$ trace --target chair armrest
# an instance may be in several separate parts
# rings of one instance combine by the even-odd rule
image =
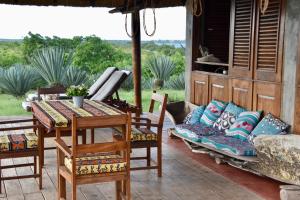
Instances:
[[[72,158],[72,153],[70,149],[63,140],[59,139],[55,139],[56,146],[62,151],[63,151],[65,155],[69,158]]]
[[[150,122],[151,120],[147,118],[143,117],[132,117],[132,120],[138,121],[137,120],[141,121],[145,121]]]
[[[149,123],[135,122],[130,123],[133,125],[144,126],[156,127],[160,127],[160,125],[158,124]]]

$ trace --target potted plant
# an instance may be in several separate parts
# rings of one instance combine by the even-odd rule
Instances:
[[[81,107],[83,106],[83,102],[84,98],[88,93],[88,89],[83,85],[81,85],[75,86],[74,85],[70,86],[67,90],[67,95],[73,98],[73,102],[75,107]]]

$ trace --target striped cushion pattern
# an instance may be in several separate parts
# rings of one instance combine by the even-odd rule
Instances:
[[[200,120],[200,122],[208,126],[213,126],[214,122],[219,118],[226,107],[227,105],[227,103],[221,101],[213,100],[212,100],[206,108]]]
[[[87,155],[83,157],[76,158],[76,175],[96,174],[103,173],[108,173],[125,171],[126,167],[126,163],[123,157],[119,155],[115,154],[110,154],[106,153],[108,154],[93,154]],[[71,171],[72,171],[72,159],[65,157],[64,162],[66,167]]]
[[[261,116],[261,111],[255,112],[249,111],[245,111],[247,112],[242,112],[236,120],[234,124],[227,130],[225,130],[226,136],[230,136],[233,137],[246,141],[251,132],[257,124],[259,122],[260,114]]]
[[[28,133],[21,134],[17,134],[1,135],[0,138],[0,152],[17,151],[21,151],[23,150],[37,148],[38,144],[38,139],[37,135],[33,132],[26,132]]]

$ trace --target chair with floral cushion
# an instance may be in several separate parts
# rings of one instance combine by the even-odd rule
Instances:
[[[132,125],[135,125],[135,127],[132,127],[131,136],[131,149],[142,148],[146,148],[146,157],[131,157],[131,160],[147,160],[147,166],[141,167],[132,167],[131,170],[140,170],[153,169],[157,169],[158,173],[158,177],[162,177],[162,137],[163,125],[166,109],[167,100],[168,94],[163,95],[157,94],[155,90],[153,92],[150,103],[149,111],[145,117],[133,117]],[[151,165],[151,148],[157,147],[157,162],[155,166]],[[154,113],[154,109],[155,103],[159,103],[159,113]],[[117,128],[114,138],[119,141],[120,137],[119,131]],[[152,128],[156,129],[156,133],[153,129]]]
[[[2,189],[1,183],[5,180],[19,179],[24,178],[39,178],[39,188],[42,189],[42,178],[41,151],[41,138],[36,132],[39,128],[39,124],[35,122],[32,126],[34,119],[25,119],[23,120],[1,121],[0,124],[0,193],[2,193],[1,189]],[[2,177],[2,169],[14,168],[21,167],[25,167],[27,166],[34,166],[33,174],[18,176]],[[33,157],[33,163],[14,164],[12,165],[1,166],[1,161],[4,159],[21,158],[24,157]],[[37,156],[38,158],[39,164],[37,164]]]
[[[66,199],[66,181],[72,185],[72,200],[76,200],[76,186],[82,184],[89,184],[101,182],[116,181],[116,196],[118,200],[122,198],[125,199],[130,199],[130,140],[129,140],[131,129],[131,118],[130,114],[124,114],[119,116],[86,117],[77,117],[73,116],[72,123],[72,148],[68,147],[61,137],[60,129],[57,129],[56,139],[58,162],[58,199]],[[77,139],[77,132],[81,129],[91,129],[107,127],[111,127],[114,126],[121,127],[124,138],[123,140],[103,143],[82,144],[78,144]]]

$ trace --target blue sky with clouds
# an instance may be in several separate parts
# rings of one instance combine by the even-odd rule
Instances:
[[[119,40],[130,39],[126,34],[124,26],[125,24],[125,15],[119,14],[108,14],[109,8],[84,8],[62,7],[47,7],[25,6],[20,6],[0,5],[0,38],[11,39],[20,39],[27,35],[28,32],[39,33],[45,36],[56,36],[69,38],[75,36],[81,36],[96,35],[104,39],[121,39]],[[176,8],[165,8],[156,10],[157,30],[154,37],[149,37],[145,35],[142,29],[142,40],[156,40],[160,39],[173,40],[185,40],[185,7],[178,7]],[[148,9],[146,13],[146,22],[150,33],[153,27],[153,18],[152,11]],[[141,24],[143,14],[141,10]],[[130,26],[130,21],[127,22]]]

